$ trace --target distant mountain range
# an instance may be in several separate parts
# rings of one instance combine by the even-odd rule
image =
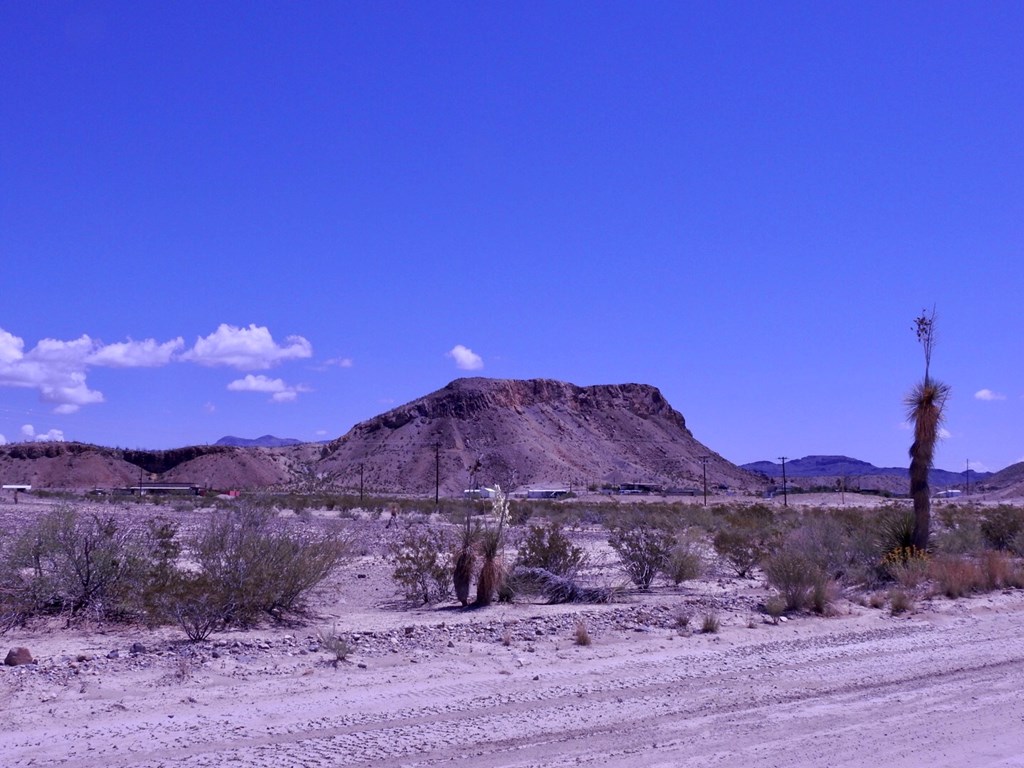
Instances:
[[[900,467],[891,467],[881,468],[864,461],[844,456],[811,455],[799,459],[787,460],[785,465],[787,478],[853,478],[880,477],[906,479],[909,477],[909,469]],[[935,486],[949,486],[963,484],[965,480],[965,473],[932,468],[930,475],[930,483]],[[760,473],[772,479],[782,478],[782,464],[769,461],[759,461],[742,465],[743,469]],[[970,474],[971,484],[984,482],[995,473],[989,472],[980,472],[972,470]]]
[[[302,444],[303,441],[291,438],[279,438],[268,434],[254,439],[242,438],[234,436],[225,436],[218,440],[214,445],[221,446],[248,447],[283,447]]]

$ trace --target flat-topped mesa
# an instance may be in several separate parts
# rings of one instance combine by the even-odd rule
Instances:
[[[384,413],[358,425],[370,432],[381,427],[396,429],[415,419],[451,419],[469,420],[489,411],[505,409],[521,414],[532,407],[563,408],[566,414],[592,414],[614,409],[627,410],[641,418],[659,416],[677,421],[680,428],[686,430],[684,417],[672,409],[656,387],[644,384],[599,385],[583,387],[569,383],[548,379],[515,380],[475,377],[454,380],[442,389]]]
[[[352,430],[326,447],[319,469],[344,487],[361,482],[376,492],[427,493],[438,482],[446,495],[458,494],[473,483],[507,482],[512,476],[521,485],[624,482],[692,488],[702,474],[700,456],[709,456],[708,480],[736,487],[756,487],[761,481],[719,457],[693,438],[682,415],[671,407],[656,387],[640,384],[581,386],[548,379],[520,380],[470,378],[453,381],[444,388],[354,426]]]

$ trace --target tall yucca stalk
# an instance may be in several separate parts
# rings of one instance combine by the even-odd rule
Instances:
[[[923,380],[917,384],[905,400],[908,411],[908,420],[913,424],[914,441],[909,450],[910,462],[910,488],[914,509],[913,546],[921,550],[928,549],[930,526],[930,497],[929,476],[944,414],[945,405],[951,387],[930,377],[930,362],[935,340],[935,309],[929,314],[925,312],[915,319],[915,333],[924,350],[926,367]]]

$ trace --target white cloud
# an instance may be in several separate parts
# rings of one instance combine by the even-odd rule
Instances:
[[[178,339],[161,344],[151,339],[139,342],[130,341],[106,346],[85,334],[74,340],[66,341],[44,338],[26,353],[24,340],[0,328],[0,386],[36,389],[44,402],[54,403],[54,413],[65,414],[74,413],[83,405],[105,402],[103,393],[89,388],[85,377],[88,366],[132,367],[162,365],[168,362],[176,350],[183,346],[183,341]]]
[[[952,433],[944,427],[940,427],[938,435],[940,439],[948,439],[952,437]]]
[[[328,431],[325,429],[319,429],[314,432],[318,436],[324,436],[328,434]],[[2,435],[0,435],[0,438],[2,438]]]
[[[33,425],[26,424],[21,427],[21,434],[25,440],[39,442],[64,442],[65,439],[63,431],[58,429],[51,429],[44,433],[37,433]]]
[[[161,344],[152,338],[138,342],[134,341],[120,342],[98,347],[85,359],[89,365],[119,368],[142,367],[159,367],[168,364],[177,352],[184,347],[184,340],[180,337]]]
[[[983,401],[1000,401],[1006,399],[1005,395],[993,391],[986,388],[978,391],[973,395],[975,399]]]
[[[281,379],[272,379],[263,375],[247,374],[244,378],[233,381],[226,386],[229,391],[237,391],[270,393],[272,402],[293,402],[299,393],[312,391],[308,387],[301,385],[289,385]]]
[[[6,445],[7,441],[6,437],[2,434],[0,434],[0,445]]]
[[[324,365],[329,367],[334,366],[342,368],[351,368],[355,364],[351,358],[332,358],[325,361]]]
[[[300,336],[287,336],[283,346],[275,342],[268,328],[251,324],[247,329],[221,324],[215,332],[206,337],[199,337],[192,349],[181,355],[181,359],[206,366],[227,366],[242,370],[257,370],[266,369],[286,360],[312,357],[312,347],[309,341]]]
[[[210,402],[206,402],[203,407],[204,412],[208,414],[212,414],[216,412],[216,407],[214,403]]]
[[[482,369],[484,365],[482,357],[463,345],[458,344],[445,354],[454,359],[457,367],[462,370],[477,370]]]

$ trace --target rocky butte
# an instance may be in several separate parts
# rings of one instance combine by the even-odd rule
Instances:
[[[317,470],[326,473],[335,485],[358,488],[360,468],[365,489],[375,492],[432,494],[437,475],[443,496],[453,496],[470,487],[495,483],[537,486],[591,486],[606,483],[646,483],[697,490],[703,483],[701,457],[707,457],[708,484],[746,490],[763,487],[765,480],[730,463],[694,438],[680,413],[671,407],[657,388],[643,384],[580,386],[547,379],[517,380],[466,378],[453,381],[446,387],[359,424],[326,447]]]

